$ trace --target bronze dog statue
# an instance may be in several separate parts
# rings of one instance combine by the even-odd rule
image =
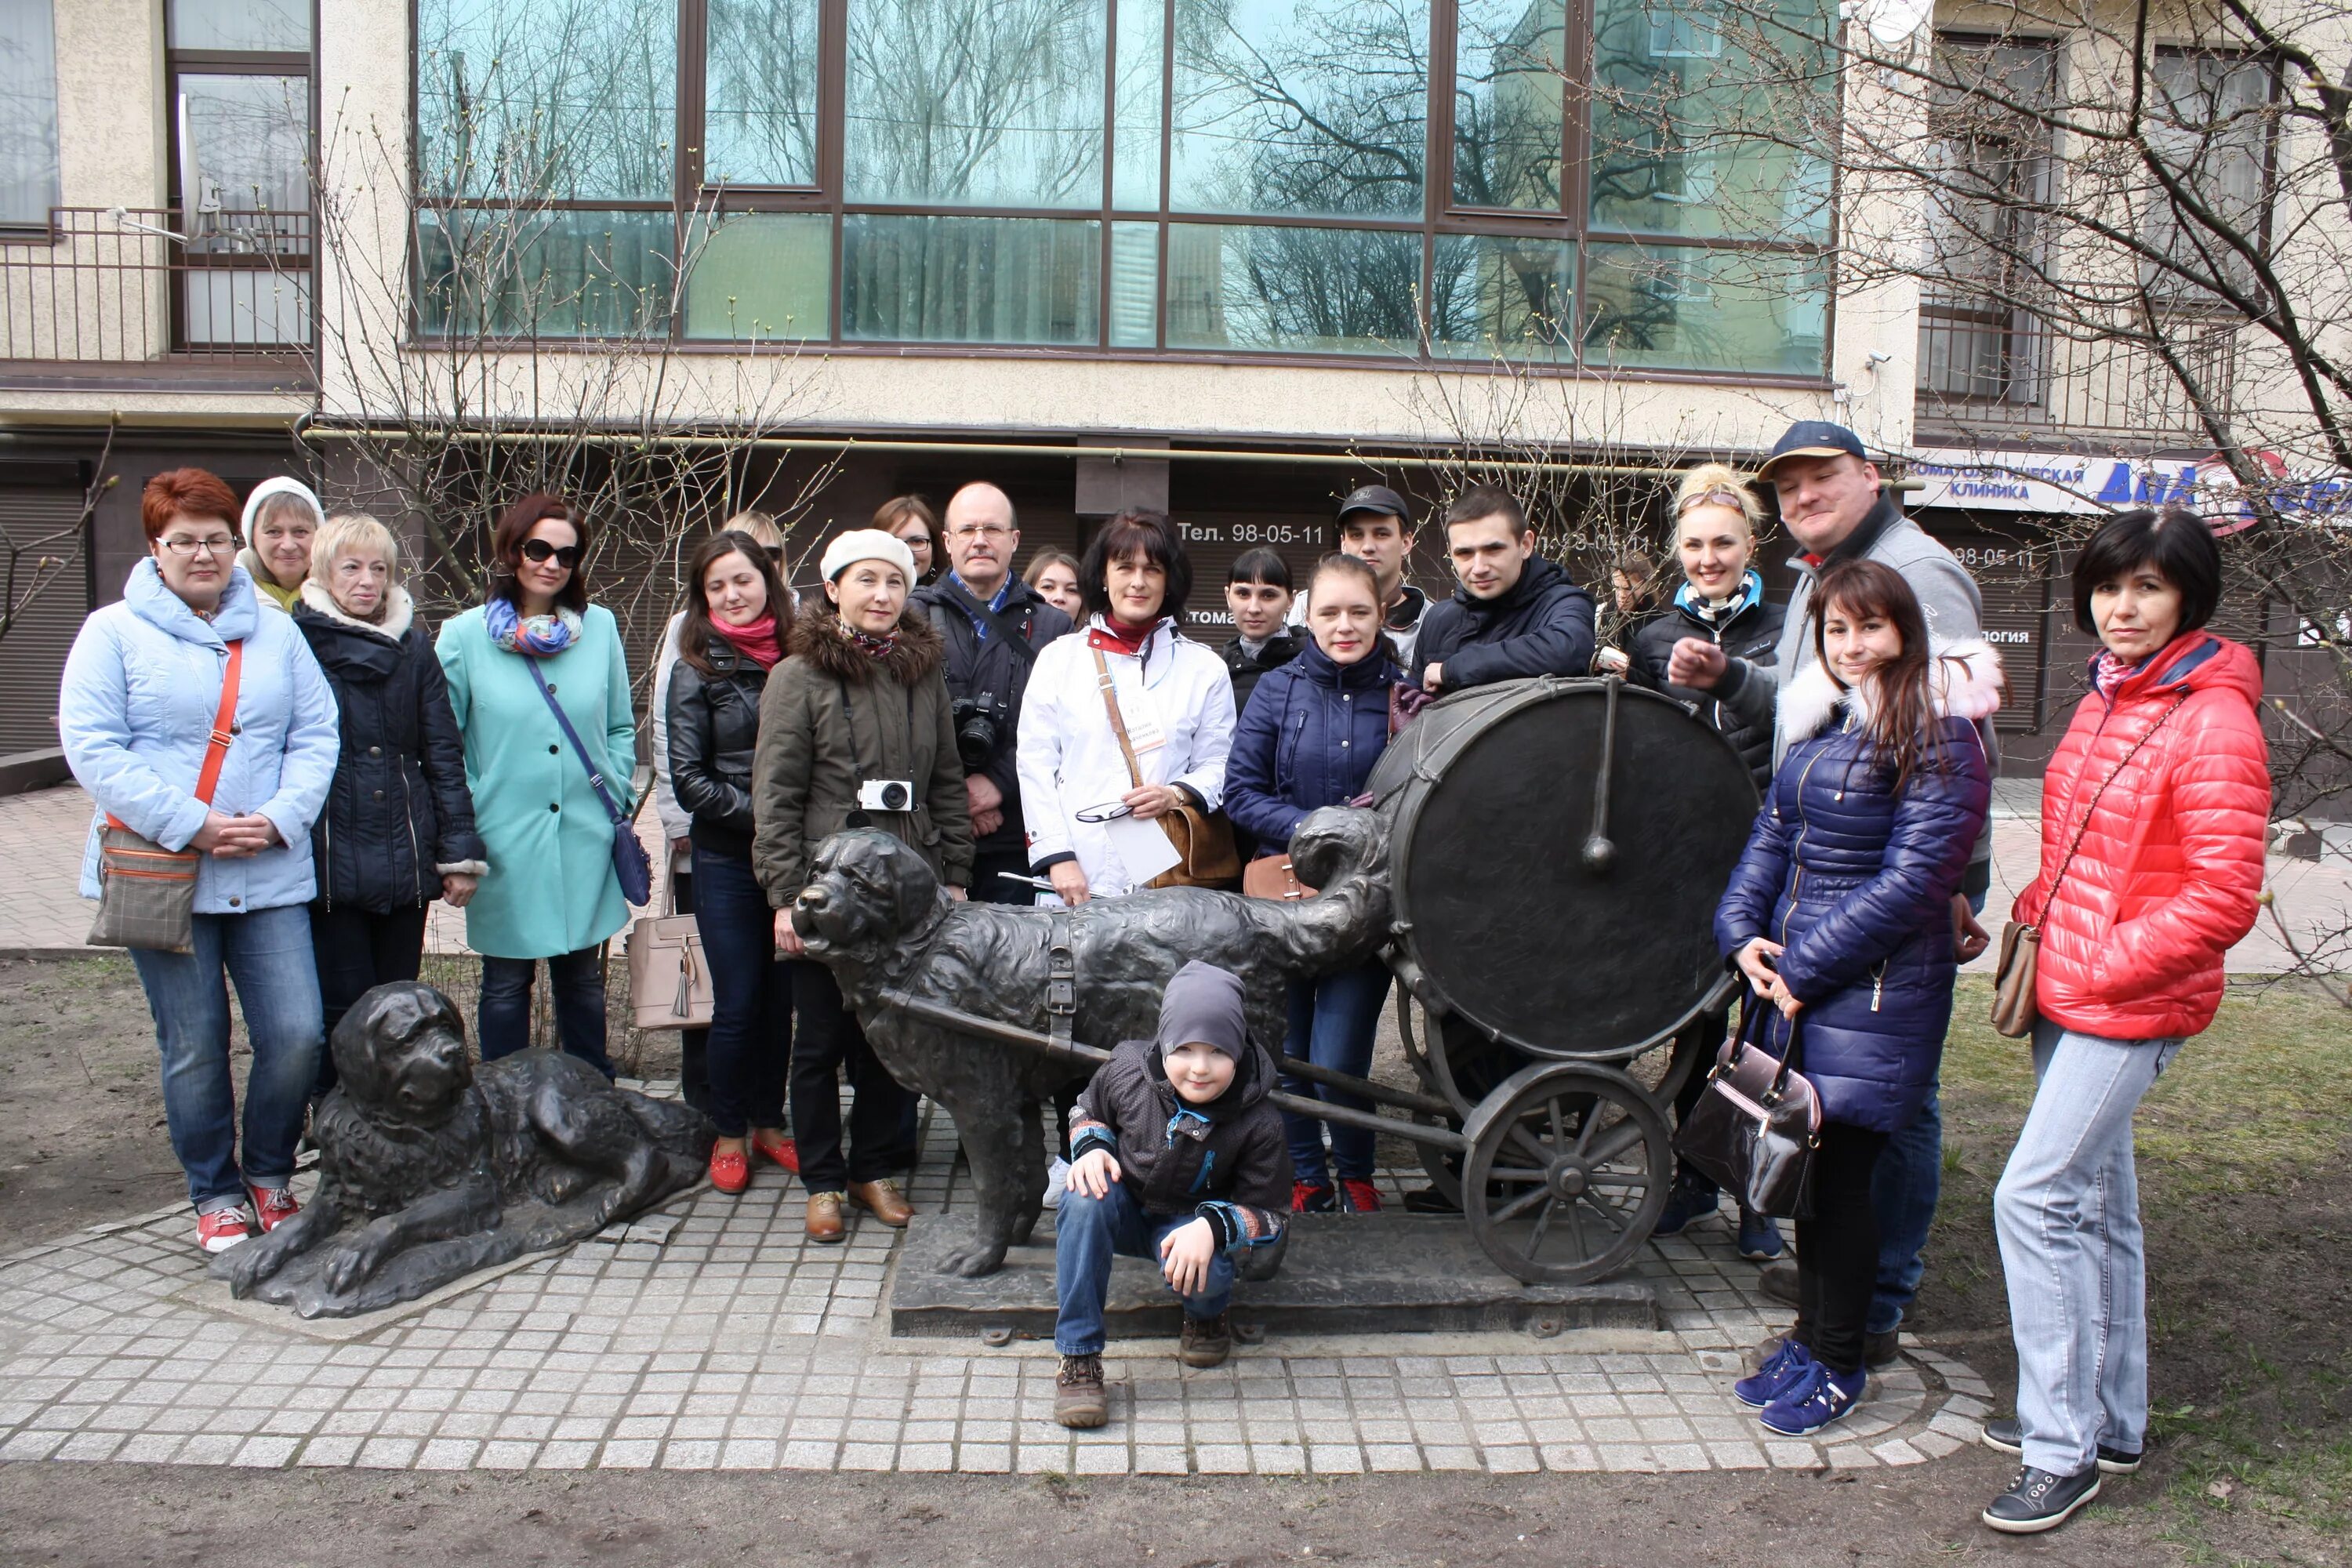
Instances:
[[[295,1218],[215,1258],[210,1270],[236,1294],[292,1306],[303,1318],[353,1315],[415,1299],[469,1272],[581,1239],[694,1184],[701,1177],[716,1131],[698,1110],[616,1089],[579,1058],[543,1050],[524,1050],[473,1069],[457,1009],[436,988],[401,981],[367,991],[340,1022],[331,1043],[340,1080],[313,1119],[322,1175],[312,1199]]]
[[[881,831],[853,830],[830,836],[817,849],[813,879],[793,904],[793,921],[811,956],[828,964],[883,1066],[904,1085],[933,1097],[953,1115],[971,1168],[980,1212],[974,1236],[942,1262],[941,1270],[974,1277],[997,1270],[1009,1246],[1025,1243],[1041,1212],[1046,1176],[1039,1102],[1084,1071],[1036,1052],[914,1018],[886,1001],[892,988],[989,1019],[1046,1033],[1055,911],[951,900],[915,852]],[[1286,902],[1192,889],[1162,889],[1092,901],[1065,913],[1075,976],[1073,1038],[1105,1047],[1153,1035],[1165,984],[1186,962],[1200,958],[1243,978],[1252,1037],[1278,1044],[1286,1034],[1286,979],[1332,973],[1369,959],[1387,938],[1386,825],[1370,812],[1328,807],[1310,815],[1292,841],[1291,857],[1300,880],[1323,890],[1313,900]]]

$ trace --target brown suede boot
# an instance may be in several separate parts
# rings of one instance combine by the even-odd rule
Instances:
[[[1055,1418],[1059,1424],[1070,1428],[1099,1428],[1108,1423],[1108,1405],[1100,1355],[1062,1356],[1056,1380]]]
[[[894,1228],[903,1228],[908,1222],[913,1213],[893,1180],[886,1178],[867,1183],[851,1183],[846,1190],[849,1200],[872,1212],[880,1222]]]

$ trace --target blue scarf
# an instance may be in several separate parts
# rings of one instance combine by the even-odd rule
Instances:
[[[549,657],[561,654],[579,639],[583,625],[578,613],[559,606],[554,615],[522,617],[514,605],[502,597],[493,597],[485,605],[484,625],[494,644],[504,650],[533,657]]]

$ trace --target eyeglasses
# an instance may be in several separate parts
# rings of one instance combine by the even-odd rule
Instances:
[[[583,552],[578,545],[557,547],[541,539],[531,539],[524,542],[520,547],[521,556],[535,563],[544,563],[551,559],[567,571],[575,568]]]
[[[173,536],[161,541],[163,547],[175,556],[184,559],[207,553],[216,557],[233,552],[237,545],[235,537],[224,535],[199,539],[184,536]]]
[[[1081,809],[1073,814],[1077,822],[1088,824],[1099,824],[1131,816],[1134,808],[1123,800]]]
[[[1009,537],[1013,531],[1008,528],[994,525],[978,526],[968,525],[949,531],[949,538],[963,541],[983,539],[993,542]]]
[[[1719,487],[1685,500],[1677,507],[1676,516],[1704,505],[1724,505],[1745,512],[1745,501],[1740,492]]]

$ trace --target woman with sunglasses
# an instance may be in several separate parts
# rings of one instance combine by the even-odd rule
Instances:
[[[1176,530],[1164,513],[1129,510],[1106,522],[1087,548],[1079,575],[1088,617],[1083,628],[1040,649],[1024,697],[1015,754],[1034,871],[1051,879],[1054,894],[1066,905],[1137,890],[1157,873],[1130,868],[1118,850],[1122,840],[1139,853],[1160,853],[1165,838],[1128,837],[1131,826],[1159,830],[1157,819],[1187,804],[1207,813],[1220,808],[1235,722],[1232,680],[1220,655],[1179,630],[1193,570]],[[1115,726],[1107,690],[1115,691],[1119,722]]]
[[[613,864],[613,825],[604,801],[551,703],[560,706],[615,805],[625,811],[635,753],[629,676],[614,616],[588,600],[584,563],[589,537],[586,519],[558,496],[531,493],[507,509],[493,534],[494,574],[487,603],[446,623],[436,643],[464,744],[465,768],[488,868],[466,911],[468,945],[484,956],[477,1037],[485,1061],[528,1047],[533,975],[539,959],[548,963],[562,1048],[612,1076],[599,946],[625,924],[629,910]]]
[[[690,570],[684,585],[688,607],[671,616],[656,658],[649,720],[652,734],[653,805],[661,822],[667,848],[670,885],[679,914],[694,914],[696,888],[691,833],[693,817],[676,792],[668,743],[669,693],[679,661],[681,632],[701,591]],[[682,1098],[693,1108],[715,1115],[707,1067],[708,1029],[680,1030],[680,1086]],[[719,531],[745,534],[758,545],[771,573],[781,585],[783,574],[783,537],[772,515],[748,510],[727,520]],[[794,604],[789,590],[780,589],[781,616],[788,622]]]
[[[1785,620],[1785,605],[1765,601],[1761,576],[1751,565],[1763,511],[1747,476],[1725,464],[1707,462],[1684,474],[1675,499],[1673,540],[1685,580],[1664,612],[1642,626],[1631,639],[1627,679],[1680,700],[1737,748],[1760,791],[1771,784],[1772,727],[1750,725],[1708,692],[1674,686],[1665,679],[1668,661],[1678,639],[1706,637],[1734,657],[1770,663]],[[1684,1165],[1654,1234],[1674,1236],[1718,1212],[1719,1192],[1710,1178]],[[1677,1037],[1676,1051],[1701,1058],[1686,1077],[1676,1108],[1686,1116],[1705,1088],[1706,1065],[1716,1056],[1727,1029],[1728,1009],[1694,1020]],[[1775,1222],[1742,1208],[1738,1219],[1737,1249],[1750,1261],[1768,1262],[1785,1249]]]

